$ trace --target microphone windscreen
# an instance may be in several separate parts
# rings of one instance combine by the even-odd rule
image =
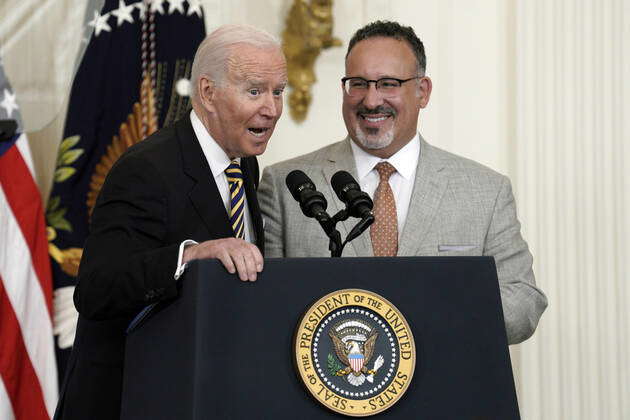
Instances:
[[[346,202],[345,192],[349,189],[354,189],[361,190],[357,182],[351,174],[346,171],[338,171],[332,176],[331,180],[331,184],[334,190],[338,197],[341,201]]]
[[[285,180],[287,187],[296,201],[300,201],[300,197],[299,194],[302,188],[299,187],[305,187],[313,190],[315,189],[314,185],[311,180],[303,171],[299,170],[294,170],[288,174]]]

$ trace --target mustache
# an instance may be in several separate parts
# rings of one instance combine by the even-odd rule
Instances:
[[[357,114],[365,115],[376,114],[383,114],[390,115],[395,117],[397,115],[395,110],[393,108],[386,106],[381,105],[373,109],[368,108],[364,106],[360,106],[357,110]]]

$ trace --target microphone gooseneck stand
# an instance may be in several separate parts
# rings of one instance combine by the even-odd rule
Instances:
[[[329,245],[329,249],[331,253],[331,257],[341,257],[344,247],[351,241],[357,237],[371,225],[374,221],[374,217],[372,213],[365,216],[353,227],[344,241],[341,241],[341,235],[335,226],[339,222],[347,220],[350,215],[348,209],[342,209],[328,220],[331,227],[331,233],[325,230],[330,239]]]
[[[372,202],[368,195],[361,191],[353,177],[345,171],[340,171],[333,176],[333,187],[340,199],[346,206],[331,218],[326,211],[327,202],[323,194],[317,190],[311,179],[301,170],[293,170],[286,177],[285,182],[294,199],[299,203],[303,214],[307,217],[316,219],[329,239],[329,249],[332,257],[341,257],[345,245],[357,237],[374,222],[374,216],[372,212]],[[361,219],[351,230],[343,243],[340,232],[335,228],[338,222],[347,220],[351,216]]]

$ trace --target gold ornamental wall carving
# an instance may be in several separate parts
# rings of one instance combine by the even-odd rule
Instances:
[[[286,19],[286,27],[282,34],[284,52],[287,59],[288,75],[288,83],[291,90],[289,97],[290,114],[295,121],[302,122],[306,117],[312,98],[311,87],[316,81],[314,66],[316,60],[322,50],[335,46],[342,46],[341,40],[332,36],[333,22],[332,10],[333,0],[295,0]]]

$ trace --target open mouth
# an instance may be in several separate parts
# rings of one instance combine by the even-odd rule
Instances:
[[[270,129],[271,128],[260,127],[262,128],[257,128],[251,127],[253,128],[248,128],[248,131],[253,135],[257,137],[263,137]]]
[[[381,116],[376,116],[360,115],[362,116],[360,117],[369,122],[375,123],[378,122],[383,121],[390,117],[389,115]]]
[[[389,114],[378,113],[380,114],[359,114],[360,118],[364,121],[364,125],[367,127],[371,127],[376,128],[380,127],[393,115]]]

